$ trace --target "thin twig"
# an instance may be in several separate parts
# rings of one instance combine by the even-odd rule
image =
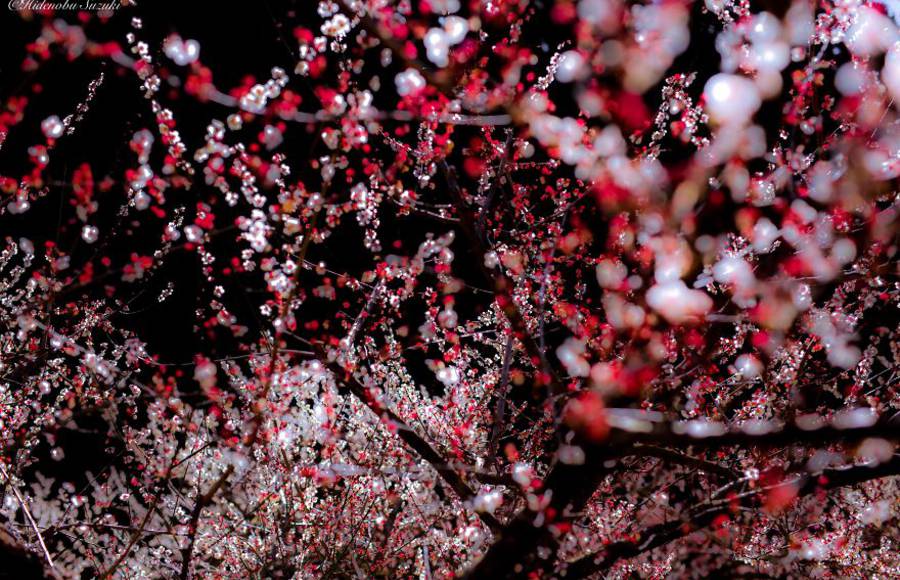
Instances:
[[[36,535],[40,547],[51,569],[56,573],[56,568],[39,528],[36,523],[28,507],[26,500],[11,479],[4,466],[0,463],[0,474],[2,474],[12,491],[20,505],[27,520]]]

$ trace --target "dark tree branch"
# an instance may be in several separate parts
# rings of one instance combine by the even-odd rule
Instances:
[[[627,454],[631,456],[652,457],[661,459],[667,462],[679,464],[698,469],[704,472],[717,475],[722,477],[735,479],[740,477],[740,473],[734,470],[717,463],[694,457],[669,449],[653,445],[646,445],[642,444],[634,447]]]
[[[635,444],[662,445],[672,448],[685,448],[689,447],[702,448],[733,446],[784,446],[798,444],[818,444],[834,441],[858,440],[870,437],[877,437],[894,440],[900,439],[900,421],[883,418],[869,425],[839,427],[832,422],[815,428],[804,429],[794,424],[766,431],[738,430],[730,430],[704,437],[695,436],[680,427],[678,423],[660,422],[650,424],[646,432],[629,431],[613,428],[610,434],[610,440],[617,445],[629,443]]]
[[[478,564],[464,576],[469,579],[490,579],[516,577],[523,577],[531,570],[542,568],[546,570],[552,565],[558,545],[553,524],[565,523],[570,518],[570,514],[580,512],[592,495],[602,479],[610,471],[604,464],[614,457],[613,453],[595,448],[586,450],[585,465],[556,464],[545,479],[542,492],[549,493],[549,504],[539,514],[527,508],[521,511],[501,532],[498,539]],[[518,572],[514,567],[514,563],[523,566]],[[551,557],[540,558],[542,553]],[[539,518],[546,520],[535,522]]]
[[[164,475],[157,483],[153,496],[153,501],[147,508],[147,510],[138,527],[132,534],[124,550],[120,553],[111,566],[99,574],[100,578],[108,579],[112,577],[118,568],[125,560],[142,536],[150,520],[157,509],[163,489],[168,485],[172,477],[172,473],[176,466],[178,455],[184,447],[185,439],[180,439],[177,444],[171,460]]]
[[[500,382],[496,391],[496,399],[493,420],[489,442],[489,450],[488,465],[496,465],[496,461],[499,449],[499,442],[503,427],[506,408],[506,401],[513,350],[513,344],[514,340],[512,335],[508,336],[504,351],[502,368]]]
[[[620,560],[633,558],[684,537],[711,524],[720,515],[728,513],[733,509],[731,501],[721,501],[711,504],[701,504],[688,511],[693,513],[688,518],[665,523],[647,528],[641,534],[637,543],[625,541],[609,544],[605,549],[603,555],[593,554],[581,558],[567,565],[564,578],[585,578],[608,570]],[[811,475],[803,475],[797,491],[797,497],[804,497],[813,494],[819,490],[829,490],[854,485],[868,481],[900,475],[900,456],[895,455],[891,461],[883,463],[875,467],[857,466],[846,469],[828,469],[819,476]]]
[[[663,443],[671,447],[722,447],[732,445],[769,446],[783,446],[802,443],[811,444],[844,440],[856,440],[871,437],[900,438],[900,425],[883,419],[871,426],[841,429],[831,424],[816,429],[806,430],[793,426],[766,433],[728,432],[705,438],[695,438],[683,433],[676,433],[672,423],[664,422],[654,424],[650,433],[635,433],[615,428],[606,440],[597,442],[579,441],[587,456],[584,465],[557,464],[545,478],[544,489],[552,491],[551,513],[580,512],[608,471],[605,462],[619,456],[647,453],[648,449],[637,444]],[[526,508],[500,533],[500,539],[468,574],[467,578],[498,578],[510,573],[509,562],[518,562],[526,566],[547,568],[554,558],[537,562],[535,558],[541,548],[555,550],[555,541],[547,526],[537,527],[534,523],[537,514]],[[687,456],[674,452],[666,454],[670,460],[685,460]],[[706,469],[717,469],[704,462]],[[722,512],[717,510],[710,518]],[[677,532],[673,527],[668,534]]]
[[[367,405],[372,412],[393,425],[399,438],[420,457],[431,465],[462,501],[474,500],[475,494],[459,473],[448,464],[444,457],[402,420],[396,413],[382,405],[372,393],[352,374],[335,361],[331,361],[321,345],[315,345],[319,358],[333,374],[338,385]],[[499,521],[489,513],[479,513],[479,517],[489,528],[495,532],[503,528]]]
[[[450,193],[460,218],[460,225],[471,245],[479,268],[482,274],[492,287],[495,294],[495,300],[508,320],[515,336],[523,345],[533,364],[539,371],[536,382],[537,386],[547,385],[552,395],[564,393],[564,386],[550,365],[539,345],[532,335],[525,319],[513,298],[514,283],[500,270],[490,270],[484,263],[483,257],[488,253],[489,249],[477,227],[477,217],[466,201],[454,171],[444,159],[437,164],[445,178]]]
[[[229,465],[221,475],[213,484],[206,493],[198,497],[191,515],[191,520],[189,526],[189,540],[188,544],[182,551],[182,557],[181,568],[179,576],[180,580],[187,580],[189,576],[190,563],[193,553],[199,519],[203,509],[211,503],[214,497],[222,487],[234,471],[233,465]]]

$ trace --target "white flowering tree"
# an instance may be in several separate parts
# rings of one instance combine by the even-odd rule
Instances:
[[[10,3],[0,82],[0,418],[0,576],[63,578],[558,578],[767,577],[886,578],[900,577],[900,374],[898,243],[900,148],[900,30],[893,19],[896,2],[859,0],[646,0],[326,0],[267,5],[261,21],[229,12],[235,31],[210,29],[208,5],[193,29],[176,11],[125,2],[99,11]]]

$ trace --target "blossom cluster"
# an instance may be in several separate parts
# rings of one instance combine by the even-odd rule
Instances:
[[[900,3],[886,0],[556,0],[322,0],[267,9],[271,51],[248,23],[244,35],[179,25],[178,17],[142,3],[110,12],[11,12],[28,40],[8,52],[22,78],[0,77],[0,429],[0,558],[22,577],[173,578],[651,578],[732,577],[892,578],[900,576],[900,234]],[[226,56],[239,44],[245,59]]]

